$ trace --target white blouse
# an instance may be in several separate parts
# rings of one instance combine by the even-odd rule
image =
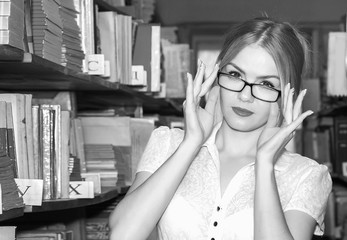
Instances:
[[[237,172],[226,188],[225,193],[221,197],[220,184],[219,157],[215,142],[215,135],[220,125],[218,125],[197,155],[158,224],[159,240],[198,240],[202,239],[227,240],[253,240],[253,205],[255,181],[254,170],[254,163],[245,166]],[[285,152],[275,165],[275,174],[283,211],[294,210],[305,212],[314,218],[317,223],[315,230],[315,235],[322,235],[324,230],[324,217],[327,200],[332,188],[332,182],[327,167],[319,164],[315,161],[295,153]],[[176,150],[183,138],[183,130],[165,127],[160,127],[154,130],[139,164],[136,172],[147,171],[153,173]]]

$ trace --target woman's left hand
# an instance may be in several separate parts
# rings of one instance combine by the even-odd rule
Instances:
[[[279,118],[279,108],[277,103],[271,104],[271,109],[268,121],[258,140],[257,147],[257,164],[260,160],[263,163],[269,163],[273,165],[275,164],[279,156],[281,155],[287,144],[293,137],[296,129],[304,120],[307,117],[313,113],[313,111],[309,110],[303,113],[300,113],[303,99],[306,93],[306,90],[302,90],[293,105],[293,101],[294,89],[290,88],[289,82],[284,89],[284,93],[282,97],[283,105],[283,109],[282,113],[284,118],[281,127],[276,126]]]

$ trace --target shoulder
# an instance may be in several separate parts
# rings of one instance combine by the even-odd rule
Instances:
[[[307,157],[303,156],[299,154],[286,151],[279,160],[278,165],[279,169],[282,170],[285,175],[290,175],[295,178],[300,179],[303,181],[310,181],[315,184],[318,180],[325,188],[330,189],[332,184],[332,182],[330,174],[327,166],[320,164],[316,161]]]
[[[302,171],[313,170],[319,171],[328,172],[328,167],[322,164],[320,164],[316,161],[310,158],[303,156],[300,154],[287,151],[285,151],[279,160],[279,166],[291,169],[293,168],[302,169]]]
[[[166,126],[161,126],[153,130],[151,138],[154,140],[158,141],[159,143],[168,142],[172,144],[172,145],[176,145],[180,143],[183,139],[184,135],[184,131],[182,129],[176,128],[170,128]]]

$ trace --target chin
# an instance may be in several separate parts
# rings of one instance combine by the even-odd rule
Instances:
[[[230,128],[236,131],[243,132],[252,132],[261,129],[265,126],[266,122],[263,122],[263,123],[258,120],[253,119],[249,118],[250,119],[236,119],[238,120],[232,119],[234,120],[229,119],[225,119],[225,121]]]

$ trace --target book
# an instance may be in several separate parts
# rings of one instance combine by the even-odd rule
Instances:
[[[328,47],[328,60],[327,83],[327,96],[347,96],[347,87],[346,64],[346,51],[342,50],[347,48],[347,32],[329,32]]]
[[[94,35],[95,37],[94,28],[94,5],[93,0],[84,0],[86,1],[82,1],[78,4],[76,4],[80,6],[76,6],[76,10],[80,13],[80,16],[78,24],[81,30],[82,49],[85,55],[85,58],[83,64],[83,72],[88,72],[87,61],[89,55],[95,54],[95,42]]]
[[[160,92],[160,60],[161,56],[160,47],[160,25],[150,24],[138,24],[137,27],[133,52],[132,65],[143,65],[145,70],[147,73],[147,87],[140,90],[142,91],[151,92]]]
[[[71,131],[71,116],[70,111],[63,110],[62,112],[61,110],[61,198],[65,199],[69,197],[69,163],[70,153],[69,148],[70,140],[70,136],[69,132]]]
[[[25,121],[26,141],[27,150],[28,168],[28,177],[29,179],[33,179],[37,177],[35,171],[35,165],[36,165],[34,157],[34,146],[33,125],[32,104],[32,95],[30,94],[24,94],[25,100]]]
[[[185,98],[185,95],[187,83],[186,73],[190,71],[190,49],[188,44],[172,44],[162,40],[163,64],[163,81],[165,84],[165,97],[170,98]]]
[[[102,164],[98,164],[94,162],[89,163],[89,172],[100,172],[101,180],[101,186],[115,186],[116,184],[125,185],[125,179],[130,178],[129,173],[129,165],[131,162],[131,142],[130,121],[130,117],[80,117],[82,125],[84,140],[84,142],[87,148],[85,153],[88,153],[88,162],[100,158],[102,153],[104,158],[108,159],[108,165]]]
[[[41,155],[40,134],[40,112],[39,105],[33,105],[32,108],[32,121],[33,129],[32,127],[33,137],[33,145],[34,165],[34,178],[37,179],[42,179],[42,166],[41,161],[42,157]]]
[[[42,166],[43,190],[43,199],[50,200],[55,198],[54,188],[55,190],[54,173],[55,168],[54,163],[54,141],[53,143],[54,135],[54,112],[49,105],[41,105],[40,110],[40,129],[41,143],[40,141],[41,148],[41,152],[42,160],[41,158]]]
[[[85,140],[86,139],[84,135],[85,133],[83,128],[83,124],[81,119],[79,118],[76,118],[72,119],[73,123],[74,135],[75,140],[74,140],[76,148],[76,157],[79,159],[80,163],[80,172],[82,173],[87,172],[86,168],[86,164],[84,148]]]
[[[25,94],[15,94],[5,93],[0,95],[0,101],[10,102],[12,107],[13,124],[15,144],[17,169],[18,178],[22,178],[26,179],[29,178],[27,150],[26,133],[26,125],[25,127],[26,119],[25,121],[26,116],[25,111],[26,107],[25,102]]]
[[[98,12],[98,26],[100,33],[100,43],[101,53],[105,55],[105,60],[110,61],[110,76],[107,80],[111,82],[120,82],[118,77],[120,69],[119,65],[117,61],[118,60],[117,55],[117,46],[118,42],[116,38],[116,18],[117,12],[107,11],[105,12]]]
[[[1,239],[6,240],[15,240],[16,238],[16,226],[0,226],[0,233]]]
[[[333,140],[335,148],[334,149],[334,162],[333,164],[334,172],[341,175],[346,176],[347,176],[347,118],[345,117],[339,116],[334,118],[334,140]]]
[[[135,175],[138,163],[139,162],[144,151],[151,134],[155,127],[155,125],[154,121],[150,119],[138,118],[131,118],[130,120],[131,138],[131,159],[130,170],[131,172],[126,180],[126,185],[131,185],[135,177]]]
[[[14,166],[15,166],[15,159],[12,155],[10,147],[13,144],[9,142],[14,139],[10,139],[8,133],[9,133],[8,128],[12,126],[12,115],[10,110],[11,108],[11,104],[4,101],[0,101],[0,112],[5,114],[1,114],[0,119],[0,174],[1,200],[1,212],[15,208],[23,207],[23,199],[19,196],[19,191],[14,179],[16,174]],[[10,114],[11,116],[7,115]],[[9,110],[6,109],[9,108]]]

